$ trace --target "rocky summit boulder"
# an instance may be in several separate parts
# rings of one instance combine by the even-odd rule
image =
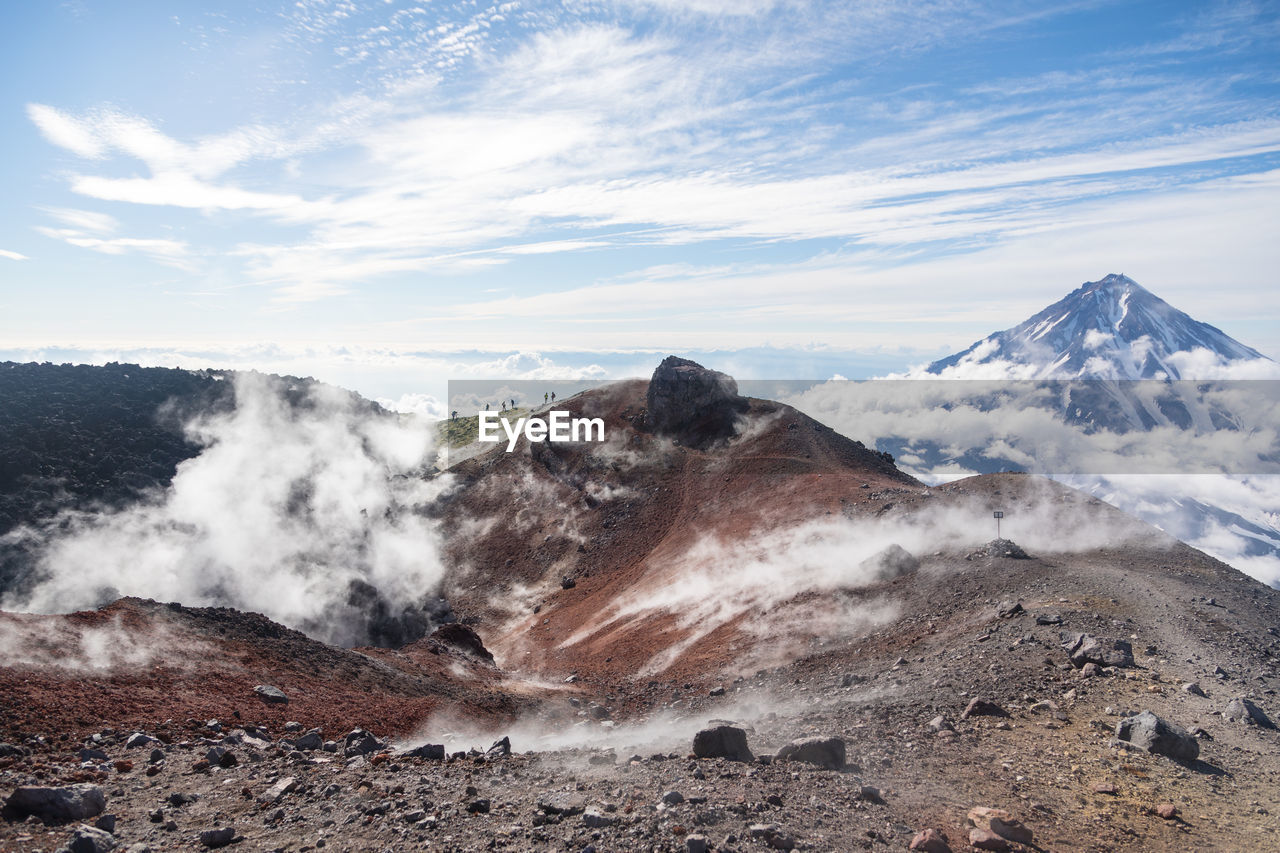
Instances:
[[[33,815],[49,823],[86,819],[101,814],[106,808],[105,795],[100,787],[90,784],[77,784],[61,787],[48,787],[30,786],[17,788],[4,804],[3,813],[7,819],[18,819]]]
[[[776,759],[802,762],[833,770],[843,769],[846,763],[846,746],[844,741],[837,737],[810,737],[792,741],[777,752]]]
[[[1146,751],[1182,761],[1191,761],[1199,756],[1199,745],[1196,738],[1177,726],[1159,717],[1149,710],[1124,719],[1117,724],[1116,733],[1118,738]]]
[[[749,748],[745,730],[730,725],[721,725],[699,731],[695,736],[693,744],[694,755],[698,758],[724,758],[732,761],[749,762],[753,760],[753,756]]]
[[[731,376],[704,367],[690,360],[669,356],[657,368],[651,378],[647,392],[645,426],[651,432],[672,437],[689,446],[706,447],[734,435],[737,418],[748,409],[748,401],[739,395],[736,382]]]

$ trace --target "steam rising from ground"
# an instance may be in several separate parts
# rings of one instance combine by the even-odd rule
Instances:
[[[994,538],[989,504],[976,498],[943,501],[902,515],[871,519],[832,517],[763,529],[730,542],[709,534],[678,555],[654,561],[641,583],[561,644],[567,648],[608,630],[642,630],[648,619],[669,614],[685,635],[652,658],[641,673],[661,672],[703,638],[738,619],[740,630],[772,641],[759,646],[758,653],[772,655],[775,660],[751,659],[740,664],[745,671],[794,656],[803,649],[779,646],[782,637],[800,643],[812,640],[842,640],[857,636],[899,617],[898,605],[879,593],[869,597],[840,595],[870,587],[901,572],[883,557],[895,545],[920,558],[938,551],[968,550]],[[1112,546],[1138,539],[1155,548],[1170,541],[1118,513],[1109,519],[1095,510],[1063,503],[1064,489],[1031,479],[1002,531],[1033,553],[1065,553]],[[811,592],[819,596],[792,611],[787,602]]]
[[[39,581],[28,596],[0,601],[4,609],[54,613],[90,608],[123,595],[178,601],[188,605],[224,605],[256,611],[327,641],[343,644],[366,642],[369,586],[375,587],[390,615],[415,606],[438,587],[442,572],[432,523],[414,510],[432,502],[447,488],[447,477],[426,481],[418,473],[431,462],[434,432],[427,422],[382,414],[343,390],[315,384],[291,388],[287,380],[255,374],[236,375],[236,407],[231,412],[199,416],[186,426],[188,436],[205,448],[198,456],[181,464],[168,490],[144,502],[116,512],[65,514],[54,525],[12,532],[39,555]],[[357,586],[366,593],[363,604],[348,600]]]
[[[0,619],[0,649],[4,650],[6,667],[58,670],[80,674],[100,674],[123,668],[135,671],[150,664],[154,656],[159,652],[167,666],[193,659],[202,649],[189,638],[178,638],[161,626],[149,626],[144,629],[125,629],[118,617],[103,625],[82,625],[66,622],[48,622],[30,623],[18,616],[7,615]],[[185,654],[177,657],[172,654],[173,648],[182,648]]]

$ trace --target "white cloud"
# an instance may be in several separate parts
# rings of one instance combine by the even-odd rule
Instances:
[[[20,253],[8,250],[0,249],[0,257],[16,261],[27,260],[30,258]]]

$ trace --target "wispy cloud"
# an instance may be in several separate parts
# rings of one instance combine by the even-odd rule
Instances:
[[[778,245],[813,245],[786,260],[800,284],[782,290],[830,300],[840,277],[964,253],[989,253],[1098,220],[1126,218],[1134,199],[1202,201],[1233,177],[1253,175],[1269,186],[1280,149],[1280,116],[1241,81],[1239,69],[1208,64],[1189,74],[1178,61],[1110,50],[1065,67],[1010,67],[1006,74],[969,79],[913,74],[906,56],[1030,34],[1052,15],[1088,12],[1091,2],[1052,10],[1026,3],[917,2],[898,4],[641,0],[552,4],[531,9],[512,3],[475,5],[461,10],[302,0],[280,19],[274,38],[348,84],[328,102],[201,136],[183,136],[158,121],[107,107],[80,112],[32,103],[27,114],[47,140],[81,159],[67,186],[84,198],[141,209],[193,211],[207,221],[240,225],[232,245],[218,245],[224,230],[187,230],[182,241],[110,240],[117,222],[96,227],[80,214],[50,213],[79,234],[41,232],[96,251],[137,251],[168,264],[185,254],[221,254],[244,282],[266,287],[268,304],[292,306],[358,293],[382,281],[427,283],[507,265],[515,278],[542,255],[609,254],[615,269],[594,287],[522,284],[508,299],[480,301],[443,294],[451,317],[616,316],[602,303],[702,306],[730,290],[729,277],[699,273],[692,298],[688,282],[617,284],[619,264],[642,270],[654,262],[624,260],[696,247],[732,247],[763,269]],[[1174,20],[1165,34],[1272,25],[1276,16],[1224,5],[1213,15]],[[827,307],[815,301],[787,308],[796,322]],[[740,306],[747,312],[787,301],[770,297]],[[754,292],[780,289],[768,272]]]
[[[0,257],[16,261],[27,260],[30,258],[20,253],[8,250],[0,249]]]

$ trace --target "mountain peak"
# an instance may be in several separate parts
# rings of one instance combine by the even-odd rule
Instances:
[[[991,335],[963,351],[929,365],[925,373],[960,378],[1073,379],[1180,379],[1189,354],[1203,349],[1220,362],[1266,358],[1212,326],[1195,320],[1164,301],[1124,274],[1111,273],[1096,281],[1088,282],[1019,325]]]

